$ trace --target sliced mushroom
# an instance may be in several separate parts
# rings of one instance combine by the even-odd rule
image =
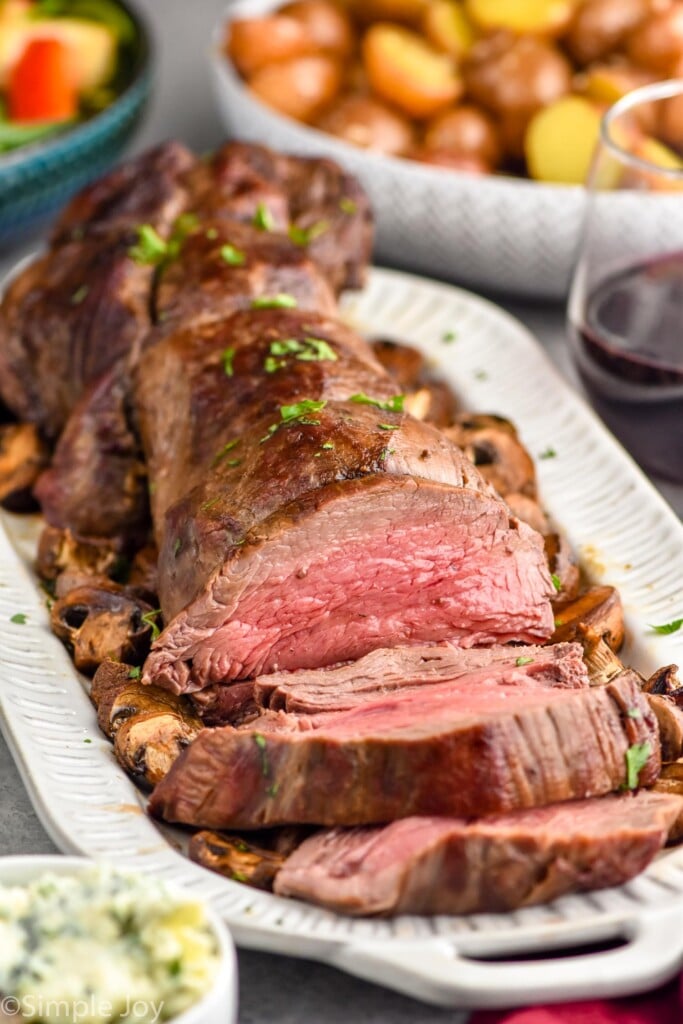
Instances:
[[[45,580],[56,580],[62,573],[69,572],[82,576],[103,576],[108,577],[116,575],[125,561],[119,541],[87,541],[76,539],[70,531],[56,528],[48,525],[43,529],[39,542],[36,568],[40,577]]]
[[[599,633],[581,623],[577,625],[575,633],[570,639],[575,640],[583,646],[583,659],[587,669],[591,686],[602,686],[608,683],[624,670],[624,665],[618,656],[608,645]],[[553,637],[550,642],[555,642]]]
[[[129,586],[142,596],[146,595],[158,606],[157,594],[158,590],[158,550],[154,544],[148,544],[137,552],[132,560],[127,582]]]
[[[668,665],[657,670],[645,683],[643,687],[644,691],[650,694],[653,694],[672,697],[679,706],[683,708],[683,685],[678,675],[678,665]]]
[[[231,879],[242,882],[258,889],[271,890],[275,877],[285,860],[285,855],[255,845],[238,836],[224,835],[209,831],[200,831],[193,836],[189,845],[189,853],[190,859],[213,871]]]
[[[153,625],[151,620],[154,610],[148,603],[132,595],[122,587],[104,578],[100,578],[87,585],[79,586],[55,602],[50,613],[53,631],[71,651],[77,668],[87,674],[93,673],[102,662],[109,658],[131,664],[139,664],[148,652]]]
[[[675,701],[669,697],[652,694],[648,694],[648,701],[657,719],[659,729],[662,753],[662,760],[666,762],[675,761],[683,756],[683,711],[677,707]]]
[[[40,474],[47,464],[49,457],[48,447],[41,438],[35,425],[27,423],[19,424],[3,424],[0,428],[0,504],[12,512],[33,511],[37,506],[32,494],[33,487]]]
[[[194,739],[202,727],[201,722],[193,717],[187,710],[187,706],[177,701],[162,701],[158,696],[163,692],[151,687],[145,689],[155,690],[148,698],[149,711],[138,710],[126,717],[124,713],[130,711],[130,702],[127,698],[129,691],[125,691],[115,702],[112,712],[115,716],[114,747],[117,758],[122,767],[137,781],[153,787],[167,774],[181,753]],[[120,714],[117,720],[115,711],[118,705]],[[129,706],[121,709],[121,702]]]
[[[460,418],[455,425],[444,430],[448,437],[461,448],[488,481],[502,497],[512,494],[522,494],[532,498],[536,497],[536,478],[533,460],[507,421],[498,422],[496,417],[468,415]]]
[[[624,628],[623,609],[618,590],[609,586],[595,586],[590,588],[570,603],[558,610],[555,621],[556,628],[551,642],[561,642],[576,639],[578,628],[582,625],[599,636],[612,651],[620,650],[624,641]]]
[[[111,711],[116,697],[127,689],[131,682],[131,671],[135,676],[139,675],[139,669],[107,659],[97,668],[90,689],[90,697],[97,711],[99,727],[107,737],[112,738]]]
[[[552,532],[552,527],[549,518],[535,499],[519,493],[510,493],[505,496],[506,503],[515,516],[540,533],[544,537]]]
[[[652,788],[656,792],[681,796],[681,809],[677,819],[669,833],[669,841],[677,842],[683,839],[683,759],[678,759],[674,762],[663,764],[660,776]]]
[[[379,339],[372,342],[373,351],[381,364],[396,381],[397,385],[405,395],[404,409],[416,418],[443,427],[451,425],[457,413],[458,403],[453,391],[446,382],[435,378],[421,352],[411,346],[387,339]]]
[[[404,391],[411,390],[420,386],[426,367],[426,362],[422,353],[412,346],[389,339],[380,338],[370,342],[373,351],[378,360]]]

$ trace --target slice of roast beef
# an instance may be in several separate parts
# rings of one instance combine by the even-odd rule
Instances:
[[[203,730],[154,792],[150,806],[153,813],[167,820],[207,827],[251,829],[289,823],[339,825],[381,823],[413,815],[482,816],[606,794],[624,785],[649,785],[656,779],[661,762],[657,723],[634,673],[627,672],[602,688],[545,687],[531,680],[507,685],[480,679],[472,686],[466,678],[451,684],[395,692],[347,711],[302,716],[271,712],[273,727],[235,729],[229,726]]]
[[[333,315],[336,311],[336,300],[326,277],[304,248],[294,244],[287,236],[225,219],[209,221],[201,220],[188,232],[177,256],[163,267],[156,293],[156,313],[159,321],[176,329],[186,325],[196,327],[207,320],[220,320],[239,310],[251,308],[254,302],[290,302],[302,309]]]
[[[150,325],[149,300],[153,267],[135,263],[128,253],[134,237],[122,236],[116,239],[96,238],[62,245],[57,254],[49,253],[32,263],[8,288],[0,308],[0,390],[3,400],[19,419],[34,423],[50,438],[57,437],[72,410],[91,384],[100,379],[118,360],[140,344]]]
[[[434,428],[381,405],[398,408],[393,384],[362,340],[336,322],[304,313],[270,310],[237,315],[232,321],[183,332],[162,342],[137,376],[136,399],[152,487],[152,511],[160,552],[160,599],[167,627],[146,664],[145,679],[181,691],[274,670],[318,666],[356,658],[378,647],[452,639],[465,644],[544,640],[553,629],[549,599],[554,592],[544,560],[541,537],[512,517],[456,447]]]
[[[331,668],[278,673],[259,677],[253,684],[254,699],[259,707],[290,712],[314,714],[319,712],[348,710],[392,692],[446,684],[466,677],[469,684],[474,687],[482,680],[511,685],[532,680],[543,686],[561,686],[576,688],[590,685],[580,644],[569,643],[548,646],[498,647],[463,649],[447,644],[419,647],[376,650],[355,662]]]
[[[291,238],[307,250],[326,275],[335,291],[362,286],[372,249],[373,236],[372,215],[366,194],[355,179],[331,160],[287,156],[250,143],[232,142],[221,147],[210,160],[198,164],[187,176],[191,208],[202,216],[221,217],[259,223],[265,229],[290,230]]]
[[[94,385],[74,409],[58,442],[50,468],[39,479],[35,491],[49,525],[70,530],[77,538],[118,537],[127,541],[140,541],[148,531],[149,513],[146,470],[137,437],[131,424],[128,408],[129,376],[124,362],[120,361]]]
[[[71,201],[55,223],[51,236],[51,244],[55,246],[97,235],[109,238],[134,233],[140,225],[149,224],[166,237],[175,219],[186,209],[189,193],[182,179],[197,162],[194,156],[181,142],[167,141],[121,164],[80,191]]]
[[[339,912],[355,915],[432,914],[458,914],[507,911],[545,902],[570,894],[623,884],[643,870],[662,847],[683,805],[682,798],[643,791],[633,794],[578,801],[473,821],[432,817],[410,817],[385,826],[319,832],[306,840],[289,856],[275,877],[275,893],[305,900]]]

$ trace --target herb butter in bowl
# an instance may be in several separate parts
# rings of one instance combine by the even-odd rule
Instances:
[[[127,873],[83,859],[45,856],[0,858],[0,1019],[49,1024],[71,1020],[84,1024],[104,1024],[115,1021],[125,1024],[155,1024],[166,1021],[180,1024],[233,1024],[236,1012],[236,972],[234,947],[225,926],[201,903],[154,878]]]

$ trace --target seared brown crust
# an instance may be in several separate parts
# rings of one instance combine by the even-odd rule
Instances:
[[[605,687],[569,691],[549,690],[546,703],[502,716],[475,715],[443,731],[416,722],[414,733],[357,736],[351,729],[340,739],[322,725],[298,733],[237,730],[230,727],[203,730],[154,792],[149,806],[152,813],[167,820],[215,828],[255,828],[291,823],[351,825],[387,821],[415,814],[478,816],[608,793],[627,782],[626,751],[634,744],[649,744],[649,755],[637,781],[644,787],[654,782],[660,769],[659,742],[656,721],[633,673],[626,673]]]

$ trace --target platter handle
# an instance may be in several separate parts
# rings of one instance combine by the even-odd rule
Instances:
[[[616,922],[611,938],[622,938],[622,943],[617,948],[569,955],[550,951],[545,959],[515,960],[520,951],[507,950],[510,960],[481,959],[458,951],[451,940],[428,938],[421,942],[416,940],[378,943],[354,943],[339,947],[328,960],[336,966],[357,976],[436,1005],[463,1008],[499,1008],[520,1006],[535,1003],[630,995],[656,987],[673,977],[683,966],[683,901],[677,899],[673,905]],[[596,941],[594,936],[583,941]],[[494,955],[488,952],[480,957]]]

